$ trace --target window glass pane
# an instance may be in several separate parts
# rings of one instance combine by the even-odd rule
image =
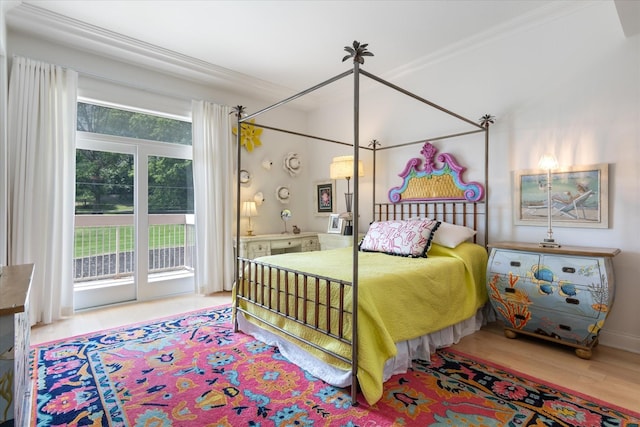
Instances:
[[[174,119],[90,104],[78,102],[77,107],[77,130],[87,132],[142,139],[188,145],[192,145],[191,123]]]
[[[192,161],[188,160],[164,157],[150,156],[148,163],[148,210],[150,214],[167,213],[193,214],[193,205],[193,190]]]
[[[192,257],[194,246],[193,222],[188,220],[189,214],[193,214],[193,186],[191,160],[186,160],[154,156],[148,156],[148,165],[149,253],[149,273],[178,272],[193,269]]]
[[[132,214],[134,210],[134,183],[133,164],[134,160],[133,155],[90,150],[76,149],[76,214]]]

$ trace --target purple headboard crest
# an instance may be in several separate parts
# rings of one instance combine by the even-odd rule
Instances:
[[[434,159],[438,150],[430,143],[426,141],[420,152],[424,158],[424,166],[421,158],[413,158],[408,161],[404,169],[399,175],[403,180],[403,184],[389,190],[389,200],[393,203],[405,201],[454,200],[474,202],[481,200],[484,196],[484,187],[476,182],[465,183],[462,179],[462,175],[466,168],[459,165],[452,154],[445,153],[439,154],[436,159],[443,164],[439,169],[435,166]]]

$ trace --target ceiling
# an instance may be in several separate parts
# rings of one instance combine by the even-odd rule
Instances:
[[[439,57],[535,23],[584,4],[580,1],[527,0],[387,1],[325,1],[302,0],[297,1],[93,0],[23,0],[7,13],[7,25],[13,30],[35,33],[82,48],[93,49],[130,61],[138,61],[131,56],[132,51],[145,51],[147,65],[155,64],[177,73],[181,67],[197,78],[246,88],[260,86],[271,91],[291,94],[314,85],[349,68],[341,60],[345,53],[343,49],[355,40],[369,44],[369,50],[376,56],[366,59],[366,70],[387,79],[425,65]]]

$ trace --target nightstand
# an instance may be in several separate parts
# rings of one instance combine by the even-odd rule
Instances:
[[[504,334],[509,338],[514,338],[519,334],[529,335],[575,347],[576,356],[588,360],[598,342],[599,333],[613,304],[615,288],[612,258],[619,253],[620,249],[565,246],[558,248],[543,248],[535,244],[503,242],[488,245],[491,249],[487,270],[487,285],[490,301],[499,318],[504,324]]]
[[[320,246],[318,242],[317,232],[304,232],[299,234],[271,234],[252,236],[246,236],[240,237],[240,245],[239,256],[242,257],[252,259],[262,256],[272,255],[293,252],[303,252],[319,250]]]
[[[351,246],[353,242],[353,235],[347,235],[324,233],[318,233],[318,237],[320,248],[320,250],[326,250],[347,247]],[[365,234],[360,233],[357,238],[356,243],[357,244],[361,241]]]

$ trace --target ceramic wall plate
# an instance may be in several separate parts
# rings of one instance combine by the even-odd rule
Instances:
[[[283,167],[291,176],[295,176],[299,174],[302,166],[301,161],[298,154],[291,152],[284,156]]]
[[[276,197],[280,202],[284,204],[288,204],[289,202],[290,195],[290,191],[288,187],[284,186],[278,186],[276,190]]]
[[[254,198],[253,198],[257,206],[260,206],[265,200],[264,196],[262,192],[257,192],[256,194],[255,192]]]
[[[242,184],[246,184],[250,183],[251,179],[251,175],[248,171],[243,169],[244,170],[240,170],[240,181]]]

